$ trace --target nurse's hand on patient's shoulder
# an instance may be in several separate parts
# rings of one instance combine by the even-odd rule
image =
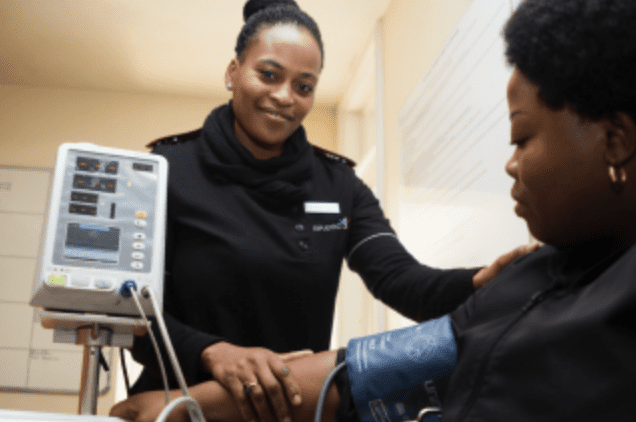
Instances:
[[[274,422],[291,422],[291,413],[288,403],[296,406],[301,404],[300,391],[293,379],[289,370],[279,355],[265,348],[249,348],[236,346],[226,342],[219,342],[207,347],[201,354],[201,358],[204,369],[212,374],[215,379],[230,391],[242,415],[246,421]]]
[[[473,277],[473,288],[476,290],[482,287],[494,278],[507,266],[516,259],[528,253],[533,252],[540,248],[541,244],[537,243],[532,245],[524,245],[498,257],[493,263],[477,272]]]
[[[159,391],[150,391],[136,394],[125,400],[114,405],[111,409],[109,415],[133,422],[155,422],[157,418],[166,405],[165,400],[165,392],[161,390]],[[173,410],[168,418],[168,422],[186,422],[190,420],[186,406],[182,405]],[[181,392],[177,390],[170,391],[170,401],[181,396]]]

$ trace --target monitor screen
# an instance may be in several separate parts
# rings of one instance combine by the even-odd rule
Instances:
[[[75,223],[69,223],[67,227],[67,232],[64,255],[66,258],[105,262],[110,263],[117,263],[119,259],[119,244],[120,228],[108,227],[98,225]]]

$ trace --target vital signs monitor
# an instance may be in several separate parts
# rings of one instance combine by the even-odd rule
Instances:
[[[76,144],[64,144],[59,147],[38,275],[31,304],[50,309],[104,313],[118,315],[140,315],[134,303],[121,295],[122,285],[128,281],[141,288],[147,286],[152,289],[156,298],[161,302],[163,295],[163,271],[166,209],[167,161],[161,156],[80,143]],[[152,308],[143,306],[152,315]]]

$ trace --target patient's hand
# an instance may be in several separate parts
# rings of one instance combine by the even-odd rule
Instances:
[[[477,272],[473,277],[473,288],[476,290],[482,287],[494,278],[507,266],[516,259],[528,253],[533,252],[540,248],[540,244],[537,243],[532,245],[527,245],[521,246],[497,258],[493,263]]]
[[[318,397],[324,382],[335,366],[337,351],[327,351],[318,353],[304,352],[296,352],[280,356],[298,382],[298,393],[302,391],[303,397],[302,403],[298,406],[292,406],[293,421],[312,421],[314,414]],[[211,380],[189,387],[190,394],[201,406],[205,419],[209,421],[238,422],[246,422],[231,391],[219,383]],[[138,394],[114,406],[111,410],[110,415],[136,422],[154,422],[165,406],[165,395],[163,391],[152,391]],[[326,401],[323,416],[323,422],[334,422],[337,407],[340,399],[336,386],[331,384]],[[175,409],[170,415],[168,422],[182,422],[189,421],[187,409],[184,404]],[[172,390],[169,397],[171,401],[181,396],[181,390]]]
[[[163,390],[140,393],[114,405],[110,411],[110,416],[118,417],[133,422],[155,422],[160,413],[166,405],[165,400],[165,394]],[[172,422],[189,422],[189,417],[185,404],[176,408],[170,415],[167,421]],[[179,391],[175,390],[170,392],[170,399],[173,400],[181,395]]]

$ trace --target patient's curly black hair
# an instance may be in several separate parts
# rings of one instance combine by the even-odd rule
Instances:
[[[611,117],[618,112],[625,112],[636,121],[636,0],[525,0],[505,25],[506,55],[509,62],[538,84],[542,97],[550,107],[558,109],[567,104],[573,107],[581,116],[594,120]]]
[[[239,34],[235,50],[238,58],[241,62],[244,57],[244,51],[249,44],[264,29],[279,24],[293,24],[306,29],[312,34],[319,46],[321,57],[321,69],[324,62],[324,49],[323,44],[318,26],[314,20],[306,13],[301,10],[294,0],[250,0],[245,4],[243,12],[245,23]]]

